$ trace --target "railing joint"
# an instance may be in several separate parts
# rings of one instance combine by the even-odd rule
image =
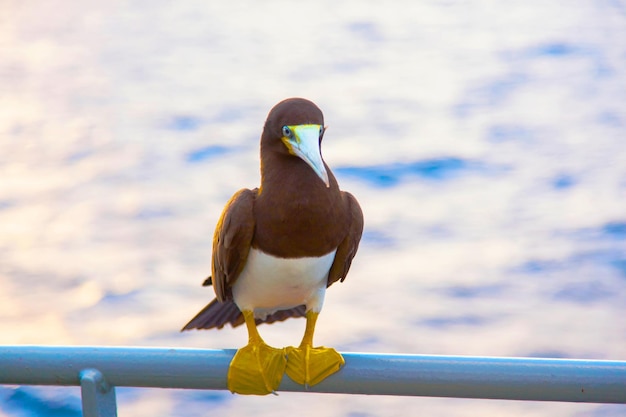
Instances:
[[[83,417],[117,417],[117,412],[115,392],[114,386],[110,384],[99,370],[92,368],[80,370],[79,375],[81,390]]]

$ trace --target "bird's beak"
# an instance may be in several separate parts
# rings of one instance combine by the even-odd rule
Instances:
[[[315,124],[304,124],[302,125],[287,126],[292,133],[288,136],[283,136],[282,140],[291,154],[299,157],[311,167],[316,174],[320,177],[327,187],[329,187],[329,178],[323,161],[321,156],[320,141],[320,136],[322,132],[322,126]]]

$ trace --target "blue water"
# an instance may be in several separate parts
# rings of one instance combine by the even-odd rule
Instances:
[[[196,163],[219,157],[225,154],[231,150],[225,146],[215,145],[211,145],[213,146],[208,146],[189,152],[186,157],[186,160],[191,163]]]
[[[448,180],[465,172],[481,170],[479,163],[468,161],[453,157],[448,157],[404,163],[398,163],[383,165],[379,165],[360,167],[339,167],[334,170],[338,175],[348,177],[354,177],[367,182],[374,186],[387,187],[393,186],[404,180],[414,180],[416,176],[423,179],[436,180]]]
[[[26,387],[14,389],[1,388],[2,392],[1,396],[3,400],[0,409],[1,410],[15,416],[24,417],[44,416],[51,417],[65,417],[82,416],[81,406],[79,397],[73,396],[66,392],[56,390],[57,396],[52,398],[48,395],[42,396],[37,389]]]

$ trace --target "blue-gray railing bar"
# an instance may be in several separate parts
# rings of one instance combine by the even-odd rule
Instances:
[[[603,403],[626,403],[626,361],[443,356],[355,353],[343,353],[347,364],[342,370],[309,390],[313,392],[497,399]],[[106,383],[116,386],[204,389],[226,389],[227,370],[235,350],[215,350],[164,348],[108,347],[0,346],[0,384],[35,385],[81,385],[81,373],[91,369],[103,373]],[[306,389],[285,377],[278,391],[305,391]]]

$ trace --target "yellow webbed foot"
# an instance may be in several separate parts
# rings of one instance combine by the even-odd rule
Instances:
[[[286,348],[288,357],[286,372],[291,379],[298,383],[308,387],[317,384],[329,376],[337,372],[345,363],[344,359],[334,348],[318,347],[312,348],[315,325],[319,314],[318,312],[308,311],[306,315],[307,322],[304,336],[300,345],[298,348],[290,347]]]
[[[285,349],[277,349],[269,346],[263,342],[258,343],[252,343],[238,350],[236,354],[231,361],[227,378],[228,388],[231,392],[241,394],[263,395],[275,393],[282,379],[287,363]]]
[[[287,348],[287,364],[286,373],[294,381],[307,387],[315,385],[336,372],[346,363],[344,359],[334,348],[303,346],[297,348],[291,347]]]
[[[281,382],[286,366],[286,349],[278,349],[271,347],[264,342],[257,331],[253,311],[242,311],[249,333],[249,344],[237,351],[230,364],[227,377],[228,389],[233,393],[253,395],[266,395],[275,392]]]

